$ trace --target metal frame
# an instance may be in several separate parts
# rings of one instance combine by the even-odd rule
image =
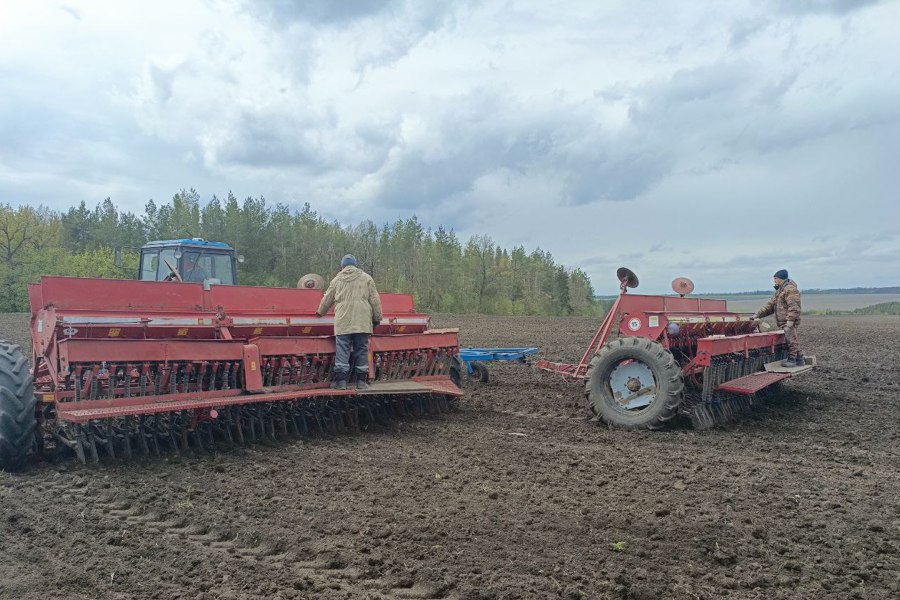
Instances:
[[[614,326],[619,322],[619,334],[624,337],[643,337],[661,343],[666,349],[675,350],[688,359],[681,363],[684,374],[696,373],[711,364],[711,357],[737,352],[747,353],[751,349],[773,347],[784,343],[784,334],[781,330],[762,333],[753,333],[752,314],[727,311],[726,300],[652,295],[628,294],[625,279],[620,282],[620,293],[591,340],[579,363],[574,364],[539,361],[536,366],[540,369],[574,379],[584,379],[592,357],[609,341]],[[681,335],[669,335],[669,324],[674,324]]]
[[[473,374],[474,370],[470,363],[475,362],[510,361],[518,361],[524,363],[527,356],[531,356],[540,352],[540,349],[536,347],[518,348],[475,348],[470,347],[459,349],[459,357],[465,364],[468,374]]]
[[[333,317],[315,315],[323,290],[221,286],[142,281],[46,277],[28,287],[31,302],[35,392],[42,413],[53,404],[58,420],[82,423],[94,419],[277,401],[290,401],[313,397],[352,396],[358,392],[338,392],[328,388],[334,353]],[[450,379],[448,359],[458,353],[458,329],[430,330],[428,316],[416,311],[410,294],[381,294],[384,318],[370,339],[370,374],[380,374],[372,388],[380,394],[398,394],[403,382],[418,382],[405,392],[454,396],[462,394]]]

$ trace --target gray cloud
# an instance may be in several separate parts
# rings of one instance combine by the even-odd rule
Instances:
[[[878,4],[881,0],[776,0],[772,3],[779,11],[790,14],[817,14],[828,13],[840,15],[848,13]]]
[[[0,23],[4,44],[0,54],[0,201],[44,203],[58,208],[111,196],[129,210],[139,210],[148,197],[163,199],[185,186],[207,194],[263,195],[275,201],[308,201],[327,218],[389,220],[416,212],[425,225],[453,225],[462,236],[485,232],[503,244],[547,247],[564,263],[582,267],[603,283],[625,261],[665,289],[674,275],[690,275],[724,290],[751,279],[765,282],[771,264],[795,267],[809,286],[832,287],[835,279],[900,278],[895,260],[899,242],[886,223],[897,219],[895,157],[900,151],[900,73],[894,58],[900,51],[892,26],[900,16],[897,3],[833,1],[731,4],[723,14],[714,3],[668,5],[612,4],[597,12],[578,2],[559,2],[551,12],[539,1],[435,3],[405,1],[190,3],[164,0],[123,13],[98,6],[84,12],[55,4],[43,12],[27,3]],[[784,227],[792,227],[792,248],[783,247]]]
[[[323,0],[254,0],[246,4],[246,10],[258,17],[262,18],[272,25],[281,26],[299,21],[310,23],[322,23],[332,25],[339,25],[396,10],[404,5],[403,0],[343,0],[339,1]]]
[[[745,45],[748,41],[762,31],[771,24],[771,19],[766,16],[754,16],[749,18],[737,20],[731,24],[729,46],[734,49],[739,49]]]
[[[630,148],[628,144],[617,145],[609,142],[591,153],[580,155],[577,162],[566,161],[567,172],[561,200],[564,205],[579,205],[607,201],[617,202],[633,200],[663,178],[673,164],[671,157],[665,152],[640,143],[630,142],[642,147]]]

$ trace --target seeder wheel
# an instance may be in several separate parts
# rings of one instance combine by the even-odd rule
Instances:
[[[22,467],[28,455],[34,447],[36,422],[35,413],[36,399],[34,395],[32,379],[28,369],[28,364],[19,347],[0,340],[0,470],[15,470]]]
[[[489,374],[487,366],[481,362],[472,362],[471,365],[473,372],[470,376],[470,378],[479,381],[486,384],[489,380]]]
[[[591,409],[607,423],[613,426],[629,429],[658,429],[667,421],[676,415],[684,387],[681,370],[671,353],[657,343],[644,338],[619,338],[602,347],[592,360],[587,372],[585,391]]]

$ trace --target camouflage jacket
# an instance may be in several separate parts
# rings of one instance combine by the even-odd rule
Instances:
[[[792,321],[796,324],[800,322],[801,308],[801,296],[796,284],[793,280],[789,279],[783,282],[775,292],[767,304],[755,314],[760,318],[774,314],[778,327],[783,327],[788,320]]]

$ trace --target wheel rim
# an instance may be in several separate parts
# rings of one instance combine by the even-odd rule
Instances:
[[[657,400],[657,381],[650,367],[641,361],[634,359],[625,359],[616,364],[610,372],[608,383],[613,398],[621,410],[629,412],[638,412],[649,409]]]

